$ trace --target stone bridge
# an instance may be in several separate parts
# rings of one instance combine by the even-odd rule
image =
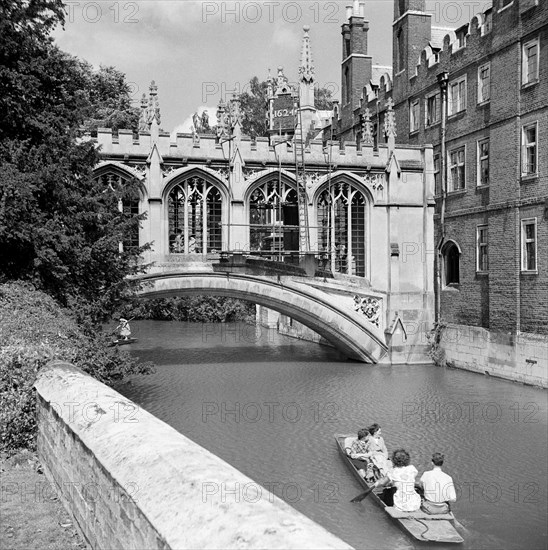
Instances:
[[[166,263],[155,267],[149,274],[138,277],[142,287],[137,294],[143,298],[158,298],[182,295],[194,295],[207,294],[247,300],[284,314],[308,327],[324,338],[348,358],[369,363],[376,363],[388,352],[384,333],[381,326],[353,309],[355,288],[350,285],[319,277],[307,277],[305,273],[298,274],[298,267],[291,268],[297,275],[266,274],[264,263],[259,261],[259,266],[246,266],[245,260],[239,264],[192,261],[178,264]],[[382,303],[378,296],[371,295],[371,300]],[[361,291],[359,296],[366,299]]]

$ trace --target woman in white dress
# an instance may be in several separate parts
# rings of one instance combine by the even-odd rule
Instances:
[[[421,503],[421,497],[415,490],[415,479],[418,473],[417,469],[410,463],[410,456],[408,452],[403,449],[395,450],[392,456],[393,469],[388,471],[387,475],[375,483],[375,487],[385,485],[389,480],[396,489],[393,498],[394,507],[402,511],[411,512],[419,510]]]

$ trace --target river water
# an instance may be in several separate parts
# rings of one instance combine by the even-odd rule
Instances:
[[[202,324],[146,321],[131,323],[138,342],[127,347],[132,354],[156,364],[155,374],[135,377],[119,391],[156,416],[255,480],[258,484],[232,493],[234,487],[206,487],[204,495],[217,490],[227,500],[267,498],[263,486],[356,548],[376,549],[441,548],[445,545],[416,543],[397,528],[371,500],[352,505],[349,500],[363,491],[337,453],[334,441],[334,433],[350,433],[375,421],[381,424],[388,451],[403,447],[408,450],[420,474],[429,467],[432,451],[444,452],[446,459],[444,470],[454,477],[459,498],[453,508],[466,549],[543,549],[547,547],[547,395],[545,391],[468,372],[430,366],[371,366],[342,360],[334,349],[278,335],[270,330],[243,324]]]

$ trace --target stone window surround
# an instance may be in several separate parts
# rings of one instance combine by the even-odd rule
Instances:
[[[522,125],[521,134],[521,173],[522,179],[533,178],[538,176],[538,153],[539,149],[538,120],[533,122]],[[528,170],[526,166],[527,162],[527,153],[529,147],[534,147],[535,157],[535,170],[530,172]],[[530,143],[526,143],[526,131],[535,126],[535,141]]]
[[[459,146],[447,151],[448,182],[448,193],[457,192],[463,192],[466,188],[466,145],[461,145]],[[462,186],[454,188],[453,179],[452,168],[455,167],[458,169],[461,165],[463,167]],[[458,153],[461,151],[463,152],[463,158],[462,163],[457,159],[456,164],[452,164],[451,154]]]
[[[538,253],[537,218],[527,218],[521,219],[521,272],[527,274],[538,274]],[[527,243],[534,243],[534,255],[535,265],[533,269],[527,269],[527,263],[528,256],[527,253]],[[534,225],[534,236],[531,240],[526,238],[526,226],[530,225]]]
[[[540,57],[540,40],[539,36],[534,38],[523,43],[522,48],[522,87],[530,86],[538,83],[539,79]],[[526,50],[534,45],[536,48],[536,54],[537,58],[536,65],[536,75],[532,78],[528,79],[527,68],[527,57]]]
[[[488,228],[487,224],[480,224],[476,226],[476,273],[483,274],[488,272]],[[485,252],[485,266],[482,261],[483,256],[482,252]]]
[[[425,96],[425,127],[429,128],[437,124],[441,123],[441,95],[439,91],[435,91]],[[434,119],[429,125],[428,120],[429,116],[428,115],[429,111],[428,107],[428,103],[430,99],[437,96],[438,97],[437,102],[437,107],[434,115]],[[435,118],[436,116],[439,118]]]
[[[478,106],[490,102],[490,87],[491,81],[490,66],[490,62],[486,62],[478,67],[477,90],[477,98]],[[481,79],[481,75],[482,71],[487,68],[488,70],[488,76],[487,80],[488,82],[487,97],[484,97],[485,93],[482,93],[483,89],[481,85],[482,83]]]
[[[412,134],[418,132],[420,128],[420,99],[414,99],[409,101],[409,133]],[[414,115],[414,108],[418,109]]]
[[[467,75],[465,74],[451,81],[448,86],[448,117],[451,117],[463,112],[466,111],[467,105]],[[460,99],[461,104],[461,108],[455,111],[452,110],[454,101],[453,100],[453,88],[457,85],[457,93],[460,88],[459,84],[464,81],[464,97]]]
[[[458,244],[454,240],[450,239],[443,245],[441,252],[442,258],[442,290],[458,291],[460,287],[460,258],[462,253]],[[450,260],[449,256],[451,252],[454,265],[450,266]]]
[[[489,137],[485,138],[477,140],[477,179],[476,183],[478,187],[485,187],[489,186],[489,176],[486,183],[482,183],[481,179],[482,175],[481,166],[482,160],[487,160],[489,170],[490,152],[490,142]],[[488,147],[487,156],[481,156],[481,145],[487,141]]]

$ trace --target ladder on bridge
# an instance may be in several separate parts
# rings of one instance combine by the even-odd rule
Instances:
[[[306,188],[305,144],[306,136],[303,132],[302,117],[299,98],[297,98],[296,103],[294,145],[298,204],[299,224],[299,250],[302,252],[310,252],[310,237],[308,211],[308,202]]]

